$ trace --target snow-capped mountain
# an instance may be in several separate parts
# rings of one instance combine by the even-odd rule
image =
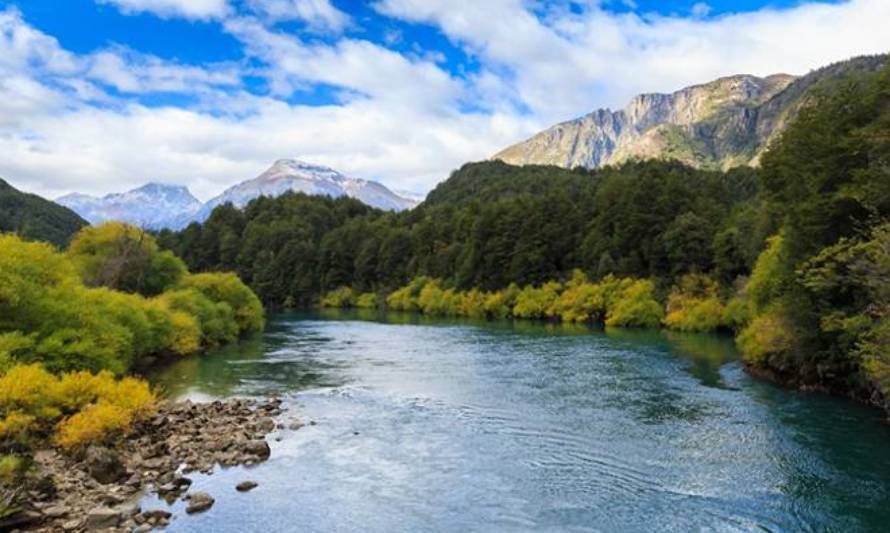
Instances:
[[[300,192],[310,195],[347,196],[379,209],[398,211],[412,208],[422,201],[421,195],[398,195],[378,182],[348,177],[333,169],[296,160],[282,159],[256,178],[237,184],[203,205],[183,186],[150,183],[131,191],[98,197],[77,193],[69,194],[58,198],[56,202],[72,210],[92,224],[113,220],[126,222],[150,229],[181,229],[193,222],[204,222],[216,206],[230,203],[240,208],[259,196],[275,197],[289,191]]]
[[[202,207],[202,203],[191,194],[187,187],[157,183],[149,183],[138,188],[122,193],[114,193],[101,197],[97,197],[78,193],[69,194],[56,199],[56,202],[69,208],[88,221],[93,224],[114,220],[128,222],[148,229],[177,228],[184,227]]]
[[[230,203],[236,207],[243,207],[252,200],[261,196],[275,197],[289,191],[300,192],[310,195],[326,195],[332,197],[348,196],[375,208],[397,211],[413,208],[418,202],[414,199],[400,196],[378,182],[348,177],[331,168],[291,159],[283,159],[277,161],[267,170],[257,177],[231,187],[218,196],[208,201],[195,216],[195,220],[200,222],[206,219],[216,206]]]

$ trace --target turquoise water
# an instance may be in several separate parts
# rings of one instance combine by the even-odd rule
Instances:
[[[218,502],[207,514],[185,516],[179,503],[171,531],[263,532],[306,531],[839,531],[890,531],[890,429],[881,422],[882,413],[841,400],[783,390],[745,375],[729,338],[653,331],[611,330],[521,322],[435,321],[416,316],[336,313],[321,315],[280,315],[272,319],[265,336],[209,356],[182,361],[153,377],[173,397],[205,398],[281,394],[291,415],[316,423],[295,431],[281,430],[270,437],[274,455],[267,463],[251,468],[234,468],[195,478],[195,489],[209,491]],[[260,483],[251,493],[237,493],[233,486],[246,478]],[[163,505],[147,497],[147,506]]]

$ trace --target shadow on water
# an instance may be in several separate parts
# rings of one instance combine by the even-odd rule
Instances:
[[[178,398],[206,399],[241,395],[256,396],[274,395],[320,387],[337,386],[343,384],[342,380],[331,379],[331,374],[323,370],[334,365],[311,357],[315,343],[306,346],[306,350],[293,356],[291,352],[300,346],[300,341],[295,341],[293,332],[286,325],[290,321],[275,319],[264,334],[255,336],[199,356],[185,358],[155,371],[148,376],[151,382],[167,397]],[[283,357],[276,357],[280,350],[287,350]]]

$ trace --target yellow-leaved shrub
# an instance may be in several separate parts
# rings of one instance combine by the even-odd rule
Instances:
[[[25,445],[50,435],[56,429],[53,441],[66,449],[103,441],[129,429],[132,422],[151,413],[157,400],[146,381],[131,377],[116,379],[112,372],[104,371],[95,374],[85,371],[66,373],[56,377],[39,364],[14,366],[0,377],[0,439]]]

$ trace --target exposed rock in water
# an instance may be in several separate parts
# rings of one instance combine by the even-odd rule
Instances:
[[[186,513],[191,514],[202,512],[208,510],[215,503],[215,499],[206,492],[196,492],[187,496],[188,504],[186,508]]]
[[[276,399],[263,402],[241,399],[206,403],[162,403],[154,416],[138,424],[130,435],[114,448],[93,446],[78,456],[70,457],[51,449],[38,451],[33,454],[34,474],[30,476],[27,491],[29,509],[21,514],[31,521],[19,527],[24,531],[85,531],[99,529],[110,531],[146,531],[167,525],[173,516],[169,512],[157,509],[141,512],[137,503],[145,489],[152,491],[168,501],[179,499],[191,485],[191,480],[182,474],[192,471],[211,473],[216,465],[227,466],[256,463],[267,459],[272,454],[265,436],[277,427],[274,418],[281,414],[281,401]],[[201,512],[213,505],[214,500],[208,493],[197,492],[187,495],[189,513]]]
[[[256,482],[248,480],[240,482],[236,487],[236,490],[240,492],[247,492],[257,487],[258,485]]]

